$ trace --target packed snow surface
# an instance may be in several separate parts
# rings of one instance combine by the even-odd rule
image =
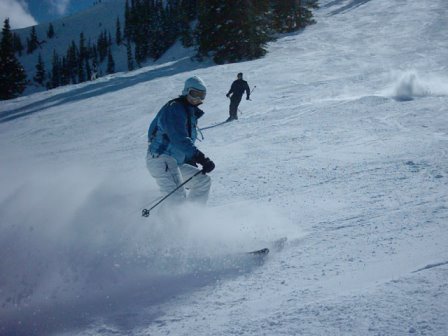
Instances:
[[[297,34],[285,35],[269,45],[269,55],[259,60],[219,66],[193,62],[176,46],[158,63],[130,73],[120,73],[88,83],[56,89],[0,103],[0,335],[448,335],[448,2],[444,0],[423,1],[405,0],[325,0],[316,14],[316,24]],[[145,169],[146,129],[161,105],[180,94],[185,78],[198,74],[209,86],[200,126],[205,127],[228,118],[227,90],[240,70],[254,90],[251,101],[242,101],[239,120],[202,131],[204,138],[197,146],[216,163],[208,208],[187,205],[162,216],[155,212],[143,219],[139,212],[160,196],[156,184]],[[249,256],[243,252],[264,247],[272,249],[266,259]],[[288,237],[285,244],[274,244],[281,237]]]

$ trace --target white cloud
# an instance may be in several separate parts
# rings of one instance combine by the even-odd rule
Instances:
[[[68,8],[70,3],[70,0],[46,0],[46,2],[50,5],[50,9],[60,15],[62,15],[66,14]]]
[[[14,0],[0,0],[0,13],[1,25],[3,28],[3,23],[6,18],[10,18],[10,24],[13,29],[21,28],[34,25],[38,23],[30,13],[27,5],[24,1]]]

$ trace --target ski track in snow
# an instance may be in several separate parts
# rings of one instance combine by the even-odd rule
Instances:
[[[448,334],[448,114],[447,1],[324,0],[316,14],[317,23],[298,34],[287,35],[269,45],[269,54],[261,60],[219,66],[199,65],[186,60],[143,68],[131,74],[118,74],[90,83],[45,92],[0,103],[0,155],[2,163],[0,201],[0,333],[10,335],[444,335]],[[156,186],[145,170],[146,129],[155,112],[168,99],[177,95],[188,75],[199,74],[209,86],[202,128],[227,118],[226,91],[239,70],[255,88],[251,102],[242,101],[240,120],[203,131],[205,139],[197,145],[216,162],[217,168],[212,174],[213,186],[208,209],[184,208],[164,220],[139,218],[140,208],[158,196]],[[261,247],[282,236],[289,238],[282,250],[273,250],[266,259],[249,259],[239,252]]]

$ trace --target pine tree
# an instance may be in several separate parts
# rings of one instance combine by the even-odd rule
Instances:
[[[62,67],[59,55],[57,54],[56,50],[53,51],[52,68],[50,81],[51,81],[50,87],[53,88],[59,87],[61,84],[61,79]]]
[[[134,0],[132,3],[131,13],[132,23],[132,40],[135,44],[135,59],[138,65],[142,63],[147,58],[149,51],[148,35],[149,28],[148,24],[149,16],[149,9],[144,1]]]
[[[190,24],[193,20],[197,18],[197,0],[182,0],[179,5],[179,25],[180,33],[179,31],[181,41],[183,46],[187,48],[193,46],[194,42],[193,33]]]
[[[49,39],[53,38],[55,34],[53,25],[51,24],[53,23],[50,23],[48,28],[47,35],[47,36]]]
[[[128,0],[126,0],[125,5],[125,16],[124,35],[124,39],[128,40],[132,38],[131,17],[131,9],[130,9]]]
[[[108,50],[107,31],[103,31],[104,32],[101,32],[99,38],[98,36],[97,45],[97,49],[100,63],[103,62],[107,55]]]
[[[212,56],[215,62],[220,63],[240,61],[246,59],[253,59],[262,56],[266,53],[265,46],[269,38],[269,33],[263,26],[260,13],[257,12],[264,6],[254,6],[252,1],[248,0],[234,0],[231,5],[227,2],[219,0],[206,1],[202,0],[199,3],[199,22],[196,34],[198,43],[198,56]]]
[[[198,48],[198,57],[201,58],[204,56],[209,56],[209,53],[217,49],[221,41],[215,42],[216,40],[215,22],[216,22],[216,26],[221,24],[222,20],[219,14],[220,12],[219,7],[222,1],[216,0],[212,0],[208,1],[204,0],[199,0],[198,9],[198,24],[195,33],[195,37],[197,42]],[[216,21],[212,18],[216,17]]]
[[[13,41],[14,47],[13,47],[15,52],[17,52],[19,56],[22,56],[23,46],[19,35],[15,33],[13,33]]]
[[[154,6],[152,19],[151,22],[151,34],[156,37],[151,41],[150,50],[149,54],[152,58],[157,59],[165,52],[170,45],[168,41],[168,29],[166,23],[165,15],[162,0],[157,0]]]
[[[70,83],[71,77],[70,79],[71,68],[70,70],[67,64],[67,57],[62,57],[61,67],[60,76],[60,85],[66,85],[70,84]]]
[[[165,8],[162,8],[162,19],[163,29],[165,32],[164,47],[163,52],[165,52],[176,40],[180,33],[181,21],[181,14],[179,10],[180,8],[177,3],[177,0],[169,0]]]
[[[77,71],[78,83],[81,83],[86,81],[86,74],[84,68],[85,63],[84,62],[83,60],[79,59],[78,62]]]
[[[114,62],[112,54],[110,48],[108,54],[107,72],[109,74],[115,73],[115,62]]]
[[[318,7],[316,0],[309,0],[305,1],[299,0],[272,0],[273,14],[273,20],[274,28],[279,32],[290,32],[295,31],[315,22],[312,18],[313,16],[310,9]]]
[[[104,46],[103,39],[103,33],[102,31],[97,39],[96,48],[98,53],[99,61],[102,62],[104,58],[103,50],[104,50],[103,44]]]
[[[160,57],[176,40],[183,31],[183,44],[190,46],[193,44],[189,23],[189,17],[195,18],[195,14],[184,14],[187,23],[182,26],[180,18],[181,18],[182,9],[195,8],[196,0],[126,0],[125,5],[125,15],[124,34],[122,39],[132,42],[135,47],[134,52],[135,62],[139,65],[149,57],[156,59]]]
[[[131,41],[128,39],[126,46],[127,48],[127,59],[128,71],[130,71],[134,70],[135,66],[134,65],[134,61],[132,51]]]
[[[88,57],[88,50],[86,46],[84,34],[82,31],[80,34],[79,51],[79,56],[80,62],[86,58]]]
[[[187,48],[192,47],[194,42],[193,38],[193,34],[191,29],[190,24],[186,17],[183,17],[181,20],[180,35],[180,39],[183,46]]]
[[[140,28],[142,33],[139,36],[141,59],[142,61],[147,59],[151,54],[151,45],[155,39],[158,39],[158,36],[154,35],[152,25],[153,27],[153,20],[155,12],[155,5],[153,0],[144,0],[140,3],[142,14],[143,12],[143,18],[139,22]]]
[[[319,0],[306,0],[304,3],[302,0],[298,0],[299,11],[297,19],[297,24],[299,28],[303,28],[308,25],[316,23],[315,22],[311,9],[315,9],[319,8],[318,1]]]
[[[42,59],[42,56],[39,52],[38,61],[35,68],[36,68],[36,73],[34,77],[33,76],[34,81],[38,83],[39,85],[43,85],[46,78],[46,75],[44,63]]]
[[[95,72],[97,72],[97,70],[96,68],[99,63],[97,47],[94,44],[90,49],[89,53],[91,58],[93,67],[92,71]]]
[[[320,0],[306,0],[305,4],[305,8],[306,7],[310,9],[318,9],[319,7],[318,1]]]
[[[92,76],[92,71],[89,60],[88,58],[85,58],[85,66],[86,80],[91,80]]]
[[[120,21],[118,17],[117,16],[116,27],[116,43],[117,45],[121,45],[122,41],[122,37]]]
[[[77,83],[77,79],[79,58],[79,52],[76,45],[74,41],[73,40],[67,51],[66,56],[66,61],[67,73],[68,79],[71,84],[75,84]]]
[[[14,53],[13,41],[13,37],[9,23],[9,19],[4,20],[4,26],[2,32],[2,38],[0,44],[0,98],[1,100],[14,98],[20,95],[24,90],[26,86],[26,74],[23,67],[17,59]]]
[[[107,35],[108,36],[107,41],[107,47],[111,47],[113,43],[112,42],[112,38],[110,32],[108,32]]]
[[[271,37],[275,32],[272,26],[273,17],[271,5],[272,0],[258,0],[253,2],[253,4],[256,15],[257,27],[262,30],[267,36]]]
[[[34,52],[34,50],[36,50],[39,45],[39,44],[35,28],[35,26],[33,26],[31,30],[30,37],[31,38],[27,39],[27,53],[30,54]]]
[[[84,33],[82,32],[80,33],[79,52],[79,53],[77,61],[78,68],[77,73],[78,71],[78,82],[81,83],[85,81],[89,77],[88,75],[86,79],[85,65],[85,61],[86,61],[88,57],[88,52],[85,43]]]
[[[179,5],[180,7],[180,12],[187,17],[188,21],[190,22],[196,19],[198,15],[198,0],[182,0]]]

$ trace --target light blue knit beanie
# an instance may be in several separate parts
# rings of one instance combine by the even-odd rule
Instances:
[[[197,90],[206,92],[206,86],[204,82],[201,78],[197,76],[195,76],[188,78],[185,82],[183,92],[182,90],[182,95],[187,96],[190,90],[191,89],[195,89]]]

